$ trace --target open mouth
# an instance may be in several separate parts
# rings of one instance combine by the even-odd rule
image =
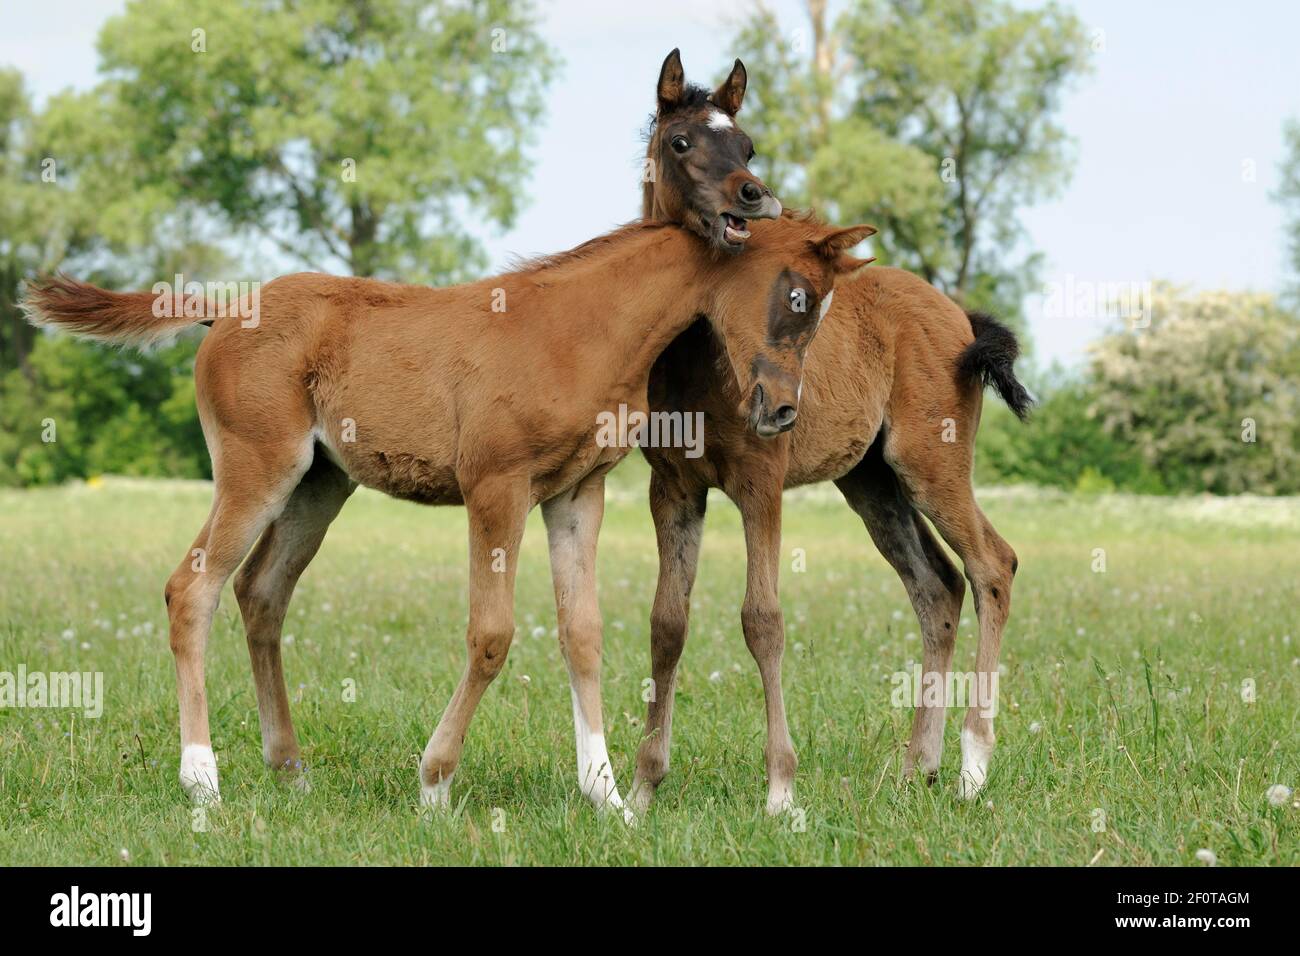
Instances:
[[[739,244],[750,238],[751,234],[747,227],[746,219],[724,212],[721,217],[724,225],[723,236],[726,241],[733,244]]]

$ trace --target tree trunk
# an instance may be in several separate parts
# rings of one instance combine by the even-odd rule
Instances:
[[[815,83],[817,122],[815,138],[819,146],[828,143],[831,112],[831,102],[834,87],[833,66],[833,51],[827,25],[828,0],[808,0],[808,11],[812,22],[813,36],[813,71]]]

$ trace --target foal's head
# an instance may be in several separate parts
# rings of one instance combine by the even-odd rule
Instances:
[[[872,261],[849,256],[847,251],[877,231],[872,226],[860,225],[842,229],[825,225],[808,214],[785,213],[780,222],[756,224],[746,255],[719,265],[715,307],[709,318],[725,342],[726,355],[743,397],[740,411],[757,434],[768,439],[793,427],[801,394],[805,351],[830,305],[836,281]]]
[[[741,251],[750,235],[746,220],[776,218],[782,206],[763,183],[746,168],[753,155],[752,141],[734,122],[745,93],[747,79],[744,65],[737,59],[728,78],[713,92],[686,83],[678,50],[673,50],[663,64],[657,86],[657,108],[650,130],[643,196],[642,218],[678,222],[708,241],[713,248],[731,252]]]

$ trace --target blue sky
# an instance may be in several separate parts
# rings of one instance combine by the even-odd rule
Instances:
[[[1277,184],[1283,118],[1300,115],[1300,4],[1278,0],[1246,0],[1230,6],[1199,0],[1080,0],[1072,5],[1090,28],[1104,31],[1105,49],[1095,55],[1096,71],[1066,98],[1061,120],[1075,138],[1077,163],[1059,198],[1024,212],[1032,246],[1047,256],[1046,281],[1128,283],[1165,278],[1200,288],[1277,290],[1287,281],[1280,211],[1268,196]],[[679,45],[689,77],[712,84],[724,75],[734,55],[727,47],[735,24],[753,0],[659,0],[653,6],[596,0],[542,0],[546,35],[565,60],[533,152],[532,201],[511,230],[483,236],[495,267],[505,265],[512,256],[564,249],[636,216],[641,127],[653,103],[653,82],[668,50]],[[121,0],[0,0],[0,62],[21,68],[38,97],[69,86],[86,88],[96,81],[94,40],[102,21],[123,7]],[[1043,315],[1041,295],[1025,301],[1038,358],[1076,365],[1106,320]],[[801,0],[770,0],[790,30],[804,23]],[[1254,165],[1254,182],[1242,177],[1246,163]]]

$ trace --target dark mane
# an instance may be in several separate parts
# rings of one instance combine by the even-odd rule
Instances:
[[[674,108],[673,112],[683,111],[702,107],[709,103],[713,92],[699,85],[689,84],[685,89],[678,105]],[[657,113],[651,112],[642,133],[643,139],[648,144],[653,137],[657,123]]]
[[[516,257],[504,275],[526,275],[589,259],[630,238],[661,229],[675,227],[675,223],[649,220],[634,220],[604,234],[586,241],[569,250],[532,257]]]

